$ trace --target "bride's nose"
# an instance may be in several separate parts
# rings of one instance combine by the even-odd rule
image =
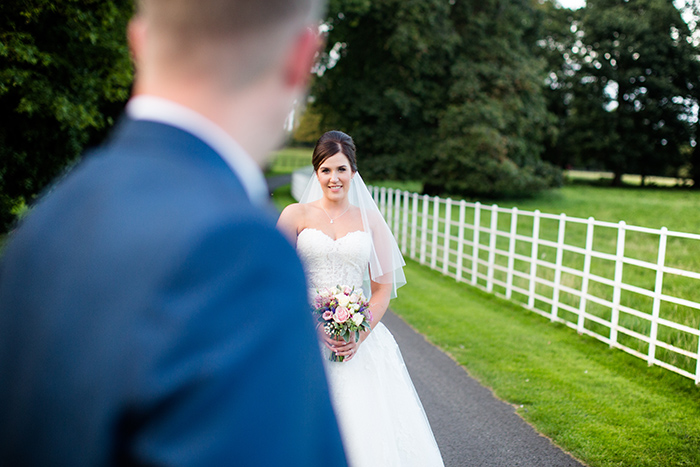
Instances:
[[[337,172],[333,171],[331,174],[331,181],[337,181],[339,180]]]

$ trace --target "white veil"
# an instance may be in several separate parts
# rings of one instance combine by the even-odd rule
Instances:
[[[348,194],[348,199],[351,204],[360,208],[364,231],[370,234],[372,241],[372,247],[368,272],[366,272],[363,287],[366,296],[371,296],[371,286],[370,279],[375,282],[385,284],[392,283],[391,298],[395,298],[397,289],[404,285],[406,281],[403,269],[405,262],[393,235],[359,173],[355,172],[351,182]],[[321,199],[323,195],[322,189],[315,171],[311,177],[298,203],[308,203]]]

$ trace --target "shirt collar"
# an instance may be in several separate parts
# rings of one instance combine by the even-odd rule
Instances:
[[[180,129],[190,133],[203,141],[218,153],[236,175],[253,203],[261,205],[266,203],[268,198],[267,184],[260,168],[237,142],[227,133],[223,129],[207,118],[191,109],[169,100],[153,96],[140,95],[131,98],[126,107],[126,112],[129,117],[135,120],[146,120],[166,124]]]

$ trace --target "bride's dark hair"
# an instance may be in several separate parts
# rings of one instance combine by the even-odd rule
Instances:
[[[350,163],[351,168],[353,172],[357,172],[357,167],[355,151],[356,151],[355,144],[350,136],[340,131],[334,130],[322,135],[317,142],[312,155],[312,164],[315,172],[317,171],[323,162],[337,153],[341,153],[347,157]]]

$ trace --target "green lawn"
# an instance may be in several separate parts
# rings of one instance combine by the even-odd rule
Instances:
[[[658,368],[648,368],[644,361],[614,350],[591,338],[580,336],[564,326],[554,324],[511,303],[455,281],[410,260],[405,270],[408,284],[399,291],[399,298],[392,302],[392,309],[432,342],[448,353],[474,377],[505,401],[515,405],[519,414],[558,445],[591,466],[700,466],[700,391],[690,380]]]
[[[700,233],[700,190],[696,191],[685,189],[659,188],[641,188],[631,187],[617,188],[590,186],[578,184],[568,186],[542,194],[536,198],[514,201],[506,201],[498,202],[499,206],[512,207],[531,211],[538,209],[543,212],[555,214],[565,213],[569,216],[587,218],[591,216],[598,220],[613,222],[624,221],[628,224],[652,228],[666,227],[670,230],[695,233]]]
[[[285,148],[275,153],[271,158],[272,162],[268,171],[268,174],[282,174],[289,173],[301,167],[311,165],[312,148],[302,148],[292,147],[290,148]]]
[[[624,187],[618,188],[604,187],[582,184],[572,184],[544,192],[535,197],[516,200],[487,200],[467,199],[471,202],[481,201],[485,205],[497,204],[502,207],[531,211],[537,210],[556,215],[564,213],[568,216],[586,219],[591,216],[598,220],[612,222],[624,221],[628,224],[658,229],[665,226],[670,230],[695,233],[700,233],[700,190],[695,191],[689,189]],[[422,184],[415,182],[405,182],[389,181],[375,182],[370,181],[366,183],[413,192],[421,192]]]

